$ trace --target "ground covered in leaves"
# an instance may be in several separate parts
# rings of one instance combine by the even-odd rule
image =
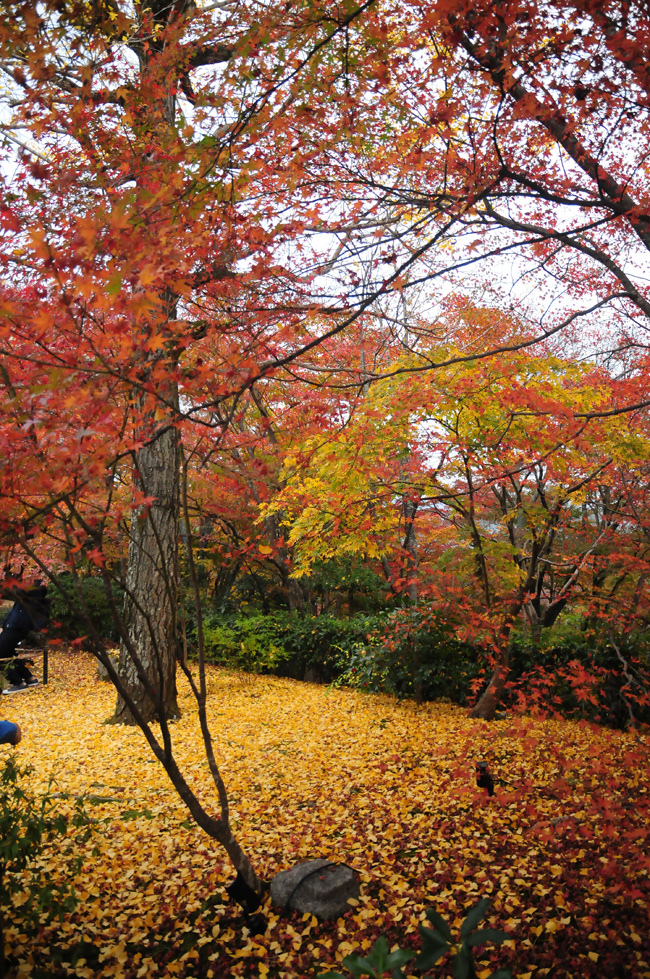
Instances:
[[[572,723],[518,717],[490,724],[469,720],[461,709],[441,703],[422,706],[286,680],[209,672],[210,719],[231,800],[234,830],[264,879],[300,860],[321,856],[354,866],[362,879],[361,899],[344,917],[330,924],[265,907],[266,934],[251,936],[235,906],[226,902],[224,888],[233,875],[217,845],[193,826],[138,730],[105,724],[115,703],[111,686],[96,679],[93,660],[83,654],[56,653],[50,660],[50,684],[27,694],[3,699],[3,715],[22,724],[21,762],[33,765],[32,789],[43,793],[52,777],[62,806],[83,795],[95,830],[81,849],[84,864],[74,883],[80,901],[75,911],[42,926],[39,937],[27,939],[20,925],[20,911],[9,914],[7,949],[20,963],[19,974],[93,977],[311,977],[336,966],[352,949],[369,950],[380,933],[394,944],[418,946],[418,925],[433,906],[457,929],[465,910],[480,896],[490,896],[489,924],[511,934],[511,942],[480,955],[479,977],[487,977],[496,965],[509,966],[516,977],[650,977],[648,817],[650,778],[647,735],[624,734]],[[209,801],[213,797],[195,708],[184,680],[179,679],[183,718],[173,725],[176,753],[190,784]],[[498,784],[493,799],[475,785],[474,762],[488,759]],[[51,881],[68,872],[59,848],[48,851],[43,868]],[[434,975],[450,974],[443,960]]]

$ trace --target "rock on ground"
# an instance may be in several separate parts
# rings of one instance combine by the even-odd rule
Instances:
[[[360,888],[357,876],[353,870],[345,865],[337,864],[321,858],[299,863],[289,870],[278,873],[271,879],[270,890],[272,903],[279,907],[312,914],[321,920],[337,919],[349,909],[348,898],[359,898]]]

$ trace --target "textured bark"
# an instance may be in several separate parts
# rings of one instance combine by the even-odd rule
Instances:
[[[499,660],[486,689],[470,712],[470,717],[488,720],[493,719],[503,694],[509,671],[509,644],[507,641],[501,649]]]
[[[177,639],[176,620],[178,581],[179,473],[177,433],[175,428],[171,428],[137,453],[138,480],[141,489],[155,500],[147,511],[135,511],[131,525],[124,616],[129,641],[123,640],[120,651],[119,674],[131,697],[147,721],[159,717],[162,711],[167,718],[179,716],[175,679]],[[134,719],[123,698],[118,696],[115,719],[125,723],[134,723]]]
[[[161,390],[157,380],[157,392],[161,400],[153,410],[143,392],[139,408],[142,413],[134,424],[149,441],[135,454],[134,484],[153,501],[149,507],[135,511],[131,523],[124,614],[126,633],[122,638],[118,673],[131,699],[144,721],[165,717],[179,717],[176,686],[177,610],[179,565],[178,558],[180,511],[180,456],[177,430],[173,426],[178,410],[178,387],[171,379]],[[157,77],[154,70],[150,101],[146,97],[139,108],[139,124],[156,136],[155,142],[163,146],[173,133],[176,117],[176,97],[174,93],[157,97]],[[170,290],[160,296],[160,305],[152,303],[149,328],[154,336],[165,339],[165,325],[176,318],[177,296]],[[140,377],[144,382],[155,376],[154,369],[166,361],[171,367],[177,357],[168,341],[161,346],[142,350]],[[132,47],[139,59],[141,76],[145,87],[155,57],[156,46],[143,45],[138,38]],[[142,7],[143,27],[150,13],[158,25],[166,26],[174,8],[159,0],[154,0]],[[137,722],[124,698],[118,694],[115,721],[132,724]],[[160,434],[153,433],[153,411],[157,413],[163,405],[169,426],[160,425]],[[145,168],[136,180],[148,180]],[[152,229],[151,245],[155,248],[155,233]],[[177,13],[186,9],[183,1]]]
[[[414,608],[418,603],[418,581],[419,577],[417,543],[415,531],[415,519],[419,504],[404,496],[403,503],[403,509],[405,525],[405,534],[403,544],[403,549],[405,556],[405,565],[404,569],[407,580],[406,592],[409,598],[410,603]],[[421,666],[420,644],[416,636],[412,639],[411,668],[414,681],[414,694],[416,703],[420,705],[423,701],[423,690],[422,677],[420,672]]]
[[[415,519],[419,505],[411,499],[403,498],[403,508],[405,524],[405,534],[403,544],[403,548],[405,555],[405,571],[407,579],[407,593],[412,605],[418,605],[418,577],[419,579],[417,544],[415,529]]]

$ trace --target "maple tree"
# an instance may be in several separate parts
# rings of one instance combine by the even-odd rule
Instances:
[[[99,5],[83,20],[83,5],[8,8],[3,30],[11,115],[3,130],[23,155],[24,169],[8,185],[2,220],[10,246],[27,218],[32,228],[5,257],[22,287],[20,298],[10,298],[9,320],[30,320],[45,303],[59,343],[74,344],[76,369],[86,349],[85,376],[101,404],[122,404],[104,423],[104,456],[92,428],[81,429],[95,477],[132,453],[139,509],[131,522],[125,621],[132,649],[123,648],[122,677],[147,713],[155,710],[132,656],[136,648],[149,684],[159,688],[164,710],[173,715],[177,542],[180,491],[177,478],[180,422],[198,422],[219,439],[243,390],[347,322],[384,292],[411,286],[405,268],[432,280],[467,263],[466,254],[503,227],[494,253],[523,252],[532,266],[559,278],[568,295],[544,336],[626,298],[643,310],[641,290],[611,255],[610,218],[643,240],[642,200],[617,171],[629,166],[640,183],[643,169],[631,160],[640,121],[610,79],[616,59],[638,88],[644,76],[624,37],[643,28],[641,15],[616,27],[614,14],[566,5],[564,27],[536,48],[532,40],[546,37],[555,7],[513,8],[503,4],[467,7],[411,4],[404,19],[388,4],[369,3],[337,15],[297,7],[290,18],[270,7],[267,12],[145,5],[134,12],[115,4]],[[314,272],[334,266],[315,246],[296,261],[314,229],[338,232],[348,260],[338,266],[339,293],[353,287],[346,300],[325,309]],[[551,157],[534,188],[524,182],[525,155],[553,142],[594,182],[593,198],[573,197],[561,154]],[[621,150],[606,167],[587,149],[622,98],[616,133]],[[42,335],[38,362],[79,378],[59,352],[47,348]],[[560,227],[565,204],[581,217],[600,207],[597,226]],[[595,45],[600,47],[594,78],[576,94],[576,75]],[[614,293],[609,278],[584,275],[588,262],[604,265],[623,291]],[[437,362],[411,342],[417,359],[408,369],[433,368]],[[445,266],[443,249],[456,231],[458,258]],[[529,93],[544,65],[550,81],[545,94]],[[577,251],[580,262],[561,274],[563,248]],[[589,92],[607,91],[607,107],[597,111]],[[591,297],[587,309],[565,309],[585,293]],[[375,112],[363,111],[376,91],[383,95]],[[501,198],[513,201],[505,218],[495,207]],[[82,403],[77,387],[68,394],[70,409]],[[296,589],[281,558],[284,587]],[[545,227],[535,236],[530,222],[544,217]],[[471,336],[459,356],[476,355]],[[617,204],[615,191],[624,185],[631,191]],[[370,269],[358,291],[360,265]],[[391,139],[376,137],[377,120]],[[534,51],[536,75],[524,57]],[[562,116],[570,96],[573,119]],[[487,110],[479,123],[473,105]],[[578,20],[592,18],[590,34]],[[628,307],[613,306],[620,320]],[[99,561],[103,547],[90,548]],[[113,480],[126,476],[118,465]],[[321,186],[332,198],[323,204]]]
[[[221,838],[254,891],[260,882],[229,831],[226,793],[215,764],[206,722],[205,744],[222,810],[216,821],[200,805],[175,765],[168,719],[176,716],[178,529],[181,513],[181,436],[184,423],[218,431],[220,405],[229,423],[241,393],[274,366],[314,340],[300,323],[305,267],[287,268],[281,257],[296,230],[319,221],[318,211],[294,161],[300,147],[288,133],[282,158],[277,147],[288,124],[282,106],[329,86],[328,51],[364,8],[333,18],[310,9],[287,20],[283,11],[196,9],[193,4],[91,5],[57,3],[5,5],[0,30],[5,82],[5,147],[21,149],[3,175],[2,225],[4,277],[2,287],[3,381],[9,397],[3,413],[3,527],[6,555],[20,548],[49,574],[80,559],[98,566],[112,595],[107,559],[129,521],[124,610],[112,607],[123,640],[118,671],[97,642],[97,650],[118,690],[117,717],[138,722],[177,788],[206,831]],[[210,360],[183,354],[209,340]],[[204,706],[206,685],[202,671],[195,693]],[[264,179],[259,161],[272,156],[273,166]],[[150,720],[160,721],[162,743],[154,736]],[[295,317],[278,318],[292,304],[299,308]],[[322,85],[314,80],[324,65]],[[58,550],[44,550],[47,538]]]
[[[358,23],[364,23],[371,61],[378,27],[372,20],[372,2],[332,15],[308,5],[287,16],[283,6],[265,10],[151,3],[133,8],[111,3],[88,6],[56,2],[33,9],[20,3],[7,5],[0,35],[5,61],[5,149],[10,166],[3,178],[3,318],[7,366],[3,380],[13,402],[7,417],[4,458],[13,460],[4,495],[13,502],[6,539],[23,546],[26,527],[62,524],[56,534],[68,559],[75,553],[104,567],[107,537],[120,538],[120,521],[130,518],[120,675],[131,701],[120,695],[116,716],[133,721],[133,701],[143,718],[176,713],[174,694],[181,454],[188,459],[207,436],[217,443],[236,419],[242,394],[286,364],[354,321],[372,299],[341,301],[331,279],[334,267],[353,282],[354,240],[362,241],[383,223],[358,220],[361,204],[340,195],[341,177],[328,169],[328,147],[349,124],[347,44]],[[349,243],[343,257],[335,233],[344,234]],[[46,476],[37,461],[39,448],[47,462]],[[21,443],[16,430],[30,433]]]
[[[415,0],[398,13],[387,6],[385,19],[393,44],[383,57],[377,83],[390,124],[390,138],[375,145],[358,167],[357,184],[399,211],[403,222],[388,260],[399,263],[407,249],[421,249],[417,277],[466,291],[468,278],[527,310],[538,329],[525,343],[553,336],[578,337],[583,349],[645,364],[647,349],[644,336],[649,308],[644,274],[648,244],[648,174],[645,147],[648,128],[648,71],[642,53],[647,46],[648,12],[642,3],[604,2],[521,3],[504,0],[422,3]],[[461,354],[475,355],[481,346],[480,337],[469,338]],[[636,396],[631,384],[625,403],[647,405],[647,395]],[[438,363],[421,350],[419,367],[426,370]]]
[[[267,506],[267,512],[282,509],[290,525],[289,542],[294,545],[296,573],[308,574],[315,560],[337,554],[358,554],[393,565],[389,580],[414,602],[420,599],[455,622],[463,638],[492,648],[497,665],[488,688],[474,709],[476,716],[493,716],[507,678],[512,627],[524,616],[535,633],[552,626],[565,607],[598,605],[598,616],[623,628],[626,591],[636,604],[630,620],[645,614],[647,558],[642,521],[634,510],[632,487],[642,480],[649,448],[644,420],[616,414],[607,417],[606,407],[617,400],[617,382],[602,369],[563,360],[542,349],[533,354],[520,352],[440,370],[432,377],[402,375],[374,383],[348,423],[337,432],[313,435],[285,461],[285,487]],[[605,418],[584,418],[603,409]],[[591,590],[594,579],[599,578],[598,596]]]

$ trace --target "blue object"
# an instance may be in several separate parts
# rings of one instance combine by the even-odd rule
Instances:
[[[18,730],[17,724],[5,720],[0,722],[0,744],[4,744],[6,743],[13,744],[15,740]]]

